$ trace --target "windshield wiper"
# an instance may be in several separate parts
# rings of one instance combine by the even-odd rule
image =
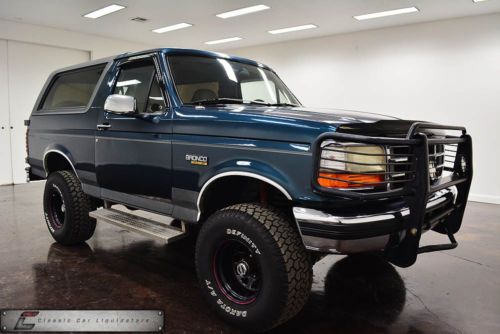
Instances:
[[[203,105],[218,104],[234,103],[243,104],[251,104],[268,105],[267,103],[256,101],[246,100],[234,98],[228,98],[220,97],[222,98],[208,99],[203,99],[192,101],[189,104]]]
[[[267,104],[270,106],[284,106],[295,107],[299,107],[299,105],[290,103],[275,103],[271,104]]]

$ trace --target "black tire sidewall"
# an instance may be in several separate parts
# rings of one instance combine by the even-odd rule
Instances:
[[[239,327],[253,331],[258,328],[270,328],[280,317],[286,303],[288,288],[286,267],[278,245],[264,225],[248,214],[232,210],[224,210],[214,214],[204,225],[197,240],[196,259],[198,277],[203,291],[210,303],[223,318]],[[218,286],[212,269],[214,254],[223,241],[228,239],[239,240],[248,245],[253,250],[261,272],[262,285],[255,301],[250,304],[240,305],[227,298]]]
[[[50,233],[56,241],[65,244],[69,239],[73,228],[73,205],[74,205],[70,190],[63,176],[57,172],[50,175],[46,182],[43,201],[45,220]],[[53,191],[58,191],[62,197],[65,207],[65,214],[63,226],[56,230],[52,225],[53,219],[53,213],[51,212],[50,197]]]

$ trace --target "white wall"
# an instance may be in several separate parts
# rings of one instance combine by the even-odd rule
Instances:
[[[28,24],[4,20],[0,20],[0,39],[10,40],[68,48],[90,51],[92,59],[96,59],[125,52],[143,50],[156,47],[155,46],[101,37],[93,35],[74,32],[37,25]]]
[[[11,137],[9,129],[10,119],[8,98],[9,93],[8,86],[8,76],[6,75],[8,72],[8,61],[7,42],[3,40],[0,40],[0,185],[12,182],[12,178],[11,149]]]
[[[14,41],[7,41],[7,55],[8,103],[9,121],[4,131],[9,132],[10,136],[12,179],[10,183],[26,183],[25,163],[26,151],[25,146],[26,142],[24,120],[28,119],[41,89],[50,73],[55,69],[91,60],[89,51],[78,50],[52,46]],[[0,165],[4,165],[6,159],[2,159]],[[2,147],[9,143],[0,143]]]
[[[471,191],[471,200],[500,203],[500,179],[497,175],[500,162],[500,14],[487,15],[390,28],[237,49],[232,49],[224,52],[258,60],[274,68],[305,106],[344,108],[393,115],[401,118],[431,121],[447,124],[466,125],[474,141],[474,179]]]

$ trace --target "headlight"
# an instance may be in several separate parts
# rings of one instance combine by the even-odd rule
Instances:
[[[383,146],[350,144],[341,145],[337,143],[325,143],[322,147],[318,182],[321,186],[331,188],[372,188],[376,186],[380,186],[381,182],[385,181],[386,163],[386,155]]]

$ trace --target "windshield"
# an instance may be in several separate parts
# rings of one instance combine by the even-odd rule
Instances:
[[[177,91],[184,104],[214,104],[247,103],[267,105],[288,105],[299,106],[299,102],[276,74],[269,70],[255,66],[224,59],[196,56],[174,55],[168,57],[170,68]]]

